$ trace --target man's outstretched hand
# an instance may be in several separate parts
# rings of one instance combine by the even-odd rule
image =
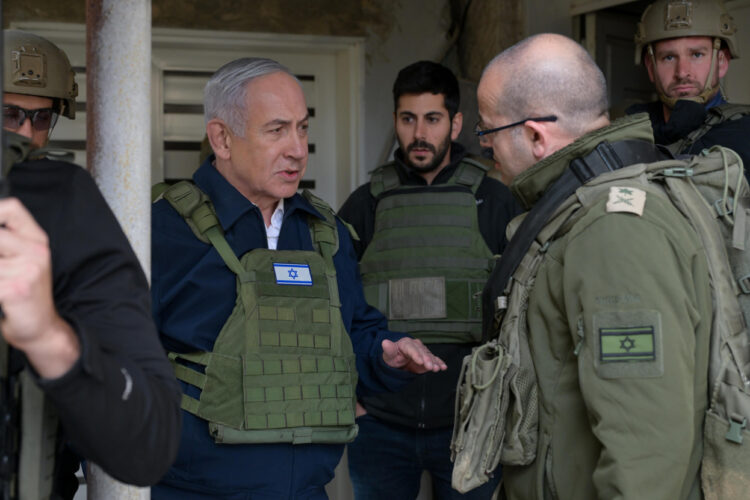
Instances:
[[[419,339],[405,337],[395,342],[388,340],[383,340],[382,344],[383,352],[383,359],[388,366],[405,370],[410,372],[419,374],[429,372],[436,372],[446,370],[447,366],[443,361],[432,353]]]

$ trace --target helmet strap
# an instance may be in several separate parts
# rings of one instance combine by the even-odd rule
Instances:
[[[662,103],[672,110],[678,99],[691,101],[703,104],[707,103],[717,89],[712,84],[713,78],[716,72],[718,61],[718,53],[721,46],[721,39],[714,37],[713,42],[712,57],[710,70],[704,85],[703,91],[694,97],[686,97],[676,98],[667,96],[658,78],[654,78],[657,92]],[[656,71],[656,62],[652,44],[648,44],[648,53],[651,58],[655,73]]]

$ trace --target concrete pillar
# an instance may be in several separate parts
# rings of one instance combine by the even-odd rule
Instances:
[[[119,221],[146,273],[150,276],[150,137],[151,0],[87,0],[86,8],[87,28],[87,163],[103,194]],[[111,478],[95,465],[88,463],[88,499],[99,500],[111,499],[146,500],[150,499],[150,489],[126,485]]]
[[[151,131],[150,88],[151,66],[151,0],[87,0],[87,164],[106,199],[120,222],[146,273],[150,275],[150,237]]]

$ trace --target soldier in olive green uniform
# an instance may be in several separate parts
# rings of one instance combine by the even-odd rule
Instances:
[[[588,176],[563,224],[556,229],[536,272],[523,281],[530,293],[515,305],[512,291],[504,322],[518,320],[517,335],[529,349],[521,352],[521,369],[534,378],[539,392],[527,394],[523,410],[539,418],[505,439],[504,458],[519,450],[506,449],[511,442],[529,445],[515,466],[503,465],[505,497],[515,499],[674,499],[701,498],[699,475],[703,416],[707,402],[707,369],[712,308],[706,257],[698,236],[669,200],[630,169]],[[523,206],[531,210],[558,188],[558,180],[572,173],[579,177],[582,165],[611,163],[623,166],[655,161],[661,154],[654,146],[648,117],[639,115],[609,124],[605,80],[584,49],[566,37],[546,34],[527,39],[497,56],[484,71],[478,90],[482,146],[492,147],[497,168]],[[525,260],[514,277],[536,265]],[[513,224],[514,240],[525,229]],[[535,119],[552,115],[555,121]],[[513,246],[511,239],[503,259]]]

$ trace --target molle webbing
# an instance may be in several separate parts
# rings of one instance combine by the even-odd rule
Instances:
[[[471,162],[461,162],[448,183],[428,186],[401,186],[395,164],[388,164],[375,171],[370,190],[377,198],[374,235],[360,262],[365,298],[388,317],[390,329],[407,332],[427,342],[473,342],[478,340],[480,312],[477,298],[489,271],[492,256],[478,229],[477,204],[474,194],[485,175],[485,167]]]
[[[200,389],[199,399],[183,395],[183,409],[209,421],[209,431],[215,440],[222,443],[341,443],[351,441],[356,435],[354,412],[356,377],[355,358],[350,340],[341,319],[336,273],[332,258],[338,247],[335,216],[326,204],[308,193],[303,194],[326,219],[310,216],[309,221],[313,244],[319,251],[290,251],[255,249],[237,259],[227,243],[208,199],[194,185],[187,183],[173,192],[167,191],[164,197],[187,219],[192,221],[191,228],[201,230],[237,277],[237,301],[232,313],[216,339],[212,352],[170,353],[177,378]],[[299,278],[300,282],[282,284],[280,277],[292,281]],[[207,206],[210,210],[197,210],[198,206]]]

